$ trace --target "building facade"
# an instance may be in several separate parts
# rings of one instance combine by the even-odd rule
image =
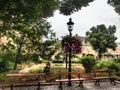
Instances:
[[[86,42],[85,39],[87,37],[80,37],[82,41],[83,46],[82,49],[83,50],[82,53],[83,56],[89,55],[93,55],[94,57],[98,57],[98,52],[94,50],[93,49],[89,42]],[[117,42],[117,46],[115,51],[111,49],[107,49],[109,50],[107,52],[103,54],[102,58],[104,59],[115,58],[120,58],[120,42]]]

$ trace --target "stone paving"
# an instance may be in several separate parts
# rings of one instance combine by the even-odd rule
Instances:
[[[101,85],[100,86],[96,86],[95,87],[94,82],[84,82],[84,88],[79,87],[77,84],[78,83],[72,83],[74,84],[70,87],[66,85],[68,84],[64,84],[63,87],[63,89],[62,90],[120,90],[120,84],[113,85],[108,82],[101,82]],[[37,86],[32,84],[33,85],[24,86],[20,87],[22,86],[16,86],[12,89],[15,90],[37,90],[38,87]],[[54,85],[50,84],[46,84],[48,85],[42,85],[40,88],[40,90],[59,90],[61,89],[59,89],[57,84],[52,84]],[[1,87],[0,90],[10,90],[10,88],[8,87]]]

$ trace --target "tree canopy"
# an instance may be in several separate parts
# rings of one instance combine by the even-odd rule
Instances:
[[[115,49],[117,46],[117,44],[115,42],[117,38],[114,34],[115,34],[116,30],[116,28],[113,24],[113,26],[109,26],[108,29],[103,23],[102,25],[97,25],[96,27],[92,27],[90,30],[91,31],[86,32],[86,36],[87,36],[86,40],[89,41],[95,51],[98,51],[100,59],[103,52],[104,54],[106,52],[108,48],[115,50]]]
[[[59,9],[61,13],[63,13],[65,15],[70,15],[70,14],[79,10],[84,6],[85,7],[89,5],[89,3],[93,1],[94,0],[1,0],[0,3],[1,1],[0,6],[0,18],[3,17],[7,17],[6,20],[10,20],[17,17],[21,17],[25,19],[30,20],[36,19],[47,16],[51,16],[54,10]]]
[[[114,7],[116,12],[120,15],[120,0],[108,0],[108,4],[109,4]]]
[[[83,7],[85,7],[89,5],[89,3],[95,1],[93,0],[60,0],[59,8],[60,12],[61,13],[65,15],[70,15],[75,12],[76,12],[82,8]]]

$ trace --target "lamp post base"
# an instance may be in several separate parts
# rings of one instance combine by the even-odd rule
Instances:
[[[69,81],[68,84],[68,86],[72,86],[71,81]]]

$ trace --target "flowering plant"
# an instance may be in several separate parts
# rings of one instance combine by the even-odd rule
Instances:
[[[65,52],[69,52],[70,48],[72,52],[77,54],[82,52],[82,43],[81,39],[77,36],[71,36],[71,38],[68,34],[67,36],[64,36],[61,43],[62,43],[62,47],[64,51],[65,49]]]

